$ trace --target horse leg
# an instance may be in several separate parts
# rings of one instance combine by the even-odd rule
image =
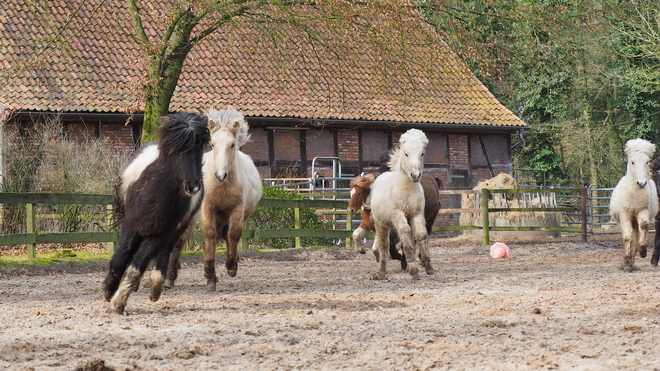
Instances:
[[[399,260],[400,262],[402,271],[406,271],[407,267],[407,261],[406,263],[405,253],[399,253],[396,234],[393,230],[389,234],[389,249],[390,257],[394,260]]]
[[[654,247],[654,251],[652,256],[651,263],[652,266],[658,266],[658,262],[660,259],[660,212],[656,217],[655,226]]]
[[[243,227],[242,229],[244,214],[244,210],[242,207],[238,207],[231,213],[228,227],[226,240],[227,242],[227,257],[226,264],[227,274],[231,277],[235,277],[237,273],[239,256],[238,255],[238,248],[242,235]]]
[[[641,258],[645,258],[647,256],[648,238],[648,232],[650,228],[651,220],[648,208],[639,213],[637,217],[639,236],[638,240],[639,252]]]
[[[111,298],[109,308],[109,312],[119,314],[123,314],[125,309],[126,303],[131,292],[135,291],[143,274],[158,251],[159,247],[163,245],[166,241],[162,239],[147,238],[143,238],[142,242],[138,248],[130,264],[124,274],[117,290]],[[152,292],[158,281],[153,278],[159,279],[152,274]],[[160,275],[162,279],[162,273]]]
[[[117,290],[121,280],[125,272],[126,268],[131,261],[140,243],[140,239],[128,226],[124,228],[124,232],[120,234],[118,243],[117,243],[114,254],[109,263],[109,268],[108,273],[103,283],[104,295],[104,299],[109,302]]]
[[[176,280],[178,276],[178,272],[180,268],[180,257],[183,247],[185,241],[182,236],[174,247],[172,251],[169,256],[169,259],[167,267],[167,273],[166,278],[164,282],[164,287],[169,289],[173,287]]]
[[[202,218],[204,241],[204,253],[203,257],[204,271],[204,275],[207,280],[206,286],[206,290],[211,291],[216,291],[216,286],[217,278],[215,270],[215,250],[219,240],[218,231],[219,226],[216,225],[215,217],[210,213],[204,213]]]
[[[161,295],[165,280],[165,273],[170,274],[167,271],[169,262],[171,259],[172,254],[177,253],[173,250],[169,251],[165,250],[162,250],[157,253],[155,260],[155,266],[150,275],[150,280],[152,284],[150,290],[150,300],[154,302],[158,301]]]
[[[633,226],[629,216],[624,214],[624,215],[619,216],[619,224],[621,228],[623,245],[624,249],[624,255],[623,270],[627,272],[632,272],[634,263],[634,256],[636,252],[632,249],[634,249],[633,234],[636,234],[637,232],[633,230]]]
[[[392,219],[392,223],[398,235],[402,245],[402,250],[405,256],[408,271],[415,280],[420,279],[416,262],[415,246],[413,243],[412,234],[412,230],[405,215],[401,212],[394,215]]]
[[[420,265],[424,268],[427,275],[433,275],[434,271],[431,264],[430,258],[430,254],[428,248],[428,234],[426,226],[424,217],[420,214],[413,217],[411,221],[412,231],[413,236],[415,245],[419,249]]]
[[[352,240],[355,248],[358,253],[364,254],[366,253],[365,249],[362,246],[361,240],[363,239],[367,232],[367,230],[361,226],[352,232]]]
[[[386,278],[387,274],[387,241],[390,229],[384,225],[376,225],[376,234],[374,243],[372,248],[374,251],[374,253],[378,252],[377,258],[380,257],[379,262],[379,270],[371,277],[375,280],[381,280]]]

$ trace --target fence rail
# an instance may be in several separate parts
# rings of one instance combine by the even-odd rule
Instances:
[[[106,242],[110,251],[114,251],[114,244],[117,240],[117,233],[112,231],[112,212],[114,201],[114,197],[110,195],[72,194],[34,193],[0,193],[0,204],[2,208],[3,217],[8,205],[25,204],[25,217],[26,233],[19,233],[7,235],[0,235],[0,246],[26,244],[28,258],[36,258],[36,244],[55,243],[89,243]],[[35,204],[48,204],[105,205],[103,218],[106,224],[107,232],[78,232],[56,233],[38,233],[37,228],[37,214]]]
[[[582,232],[582,238],[585,242],[590,218],[588,211],[593,209],[586,206],[588,193],[585,188],[554,188],[556,189],[479,190],[441,191],[442,195],[471,194],[480,196],[480,203],[472,208],[463,208],[441,209],[440,213],[481,213],[482,226],[475,225],[434,227],[433,231],[483,230],[483,243],[487,246],[490,242],[490,232],[509,231],[555,231],[577,233]],[[27,233],[0,235],[0,246],[23,244],[28,245],[28,257],[33,259],[36,255],[35,244],[54,243],[108,242],[111,253],[117,240],[117,233],[111,229],[113,196],[106,195],[53,194],[33,193],[0,193],[0,208],[12,204],[24,204],[26,208],[26,217]],[[290,208],[294,210],[294,229],[243,229],[243,246],[247,247],[250,240],[257,240],[267,238],[294,238],[296,247],[302,246],[302,239],[307,237],[322,238],[345,239],[346,246],[350,246],[354,220],[352,215],[346,210],[348,200],[320,199],[323,193],[315,194],[313,199],[288,200],[282,199],[261,199],[258,207]],[[35,229],[35,204],[88,204],[105,205],[107,232],[46,233],[41,233]],[[538,212],[538,211],[580,215],[580,226],[563,226],[557,227],[539,226],[490,226],[490,214],[503,213]],[[550,199],[567,198],[575,201],[571,203],[549,204],[537,207],[489,207],[489,200],[497,195],[502,194],[506,203],[507,197],[512,198],[516,195],[527,195],[535,193],[551,194]],[[318,208],[317,213],[343,217],[343,228],[328,229],[301,229],[301,208]],[[348,194],[334,192],[330,197],[347,196]]]

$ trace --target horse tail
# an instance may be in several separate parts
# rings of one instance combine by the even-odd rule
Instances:
[[[113,207],[113,216],[112,229],[117,230],[120,220],[124,218],[125,214],[125,210],[124,205],[125,202],[123,193],[121,189],[122,187],[122,181],[121,176],[116,182],[114,187],[115,197]]]

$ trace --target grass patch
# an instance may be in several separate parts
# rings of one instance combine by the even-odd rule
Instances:
[[[28,259],[27,255],[22,255],[6,256],[0,257],[0,269],[9,269],[25,267],[29,266],[48,267],[60,262],[85,264],[96,263],[109,260],[111,256],[108,252],[89,252],[79,251],[73,252],[70,250],[65,249],[64,251],[38,254],[36,258],[32,259]]]

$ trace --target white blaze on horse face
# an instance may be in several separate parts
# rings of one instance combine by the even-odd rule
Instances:
[[[229,177],[229,173],[233,170],[235,158],[237,157],[238,148],[234,134],[229,129],[220,129],[214,133],[212,137],[213,149],[213,154],[215,166],[213,170],[216,180],[220,182],[225,182]]]
[[[628,166],[627,173],[631,175],[633,180],[638,187],[642,189],[646,187],[650,179],[649,163],[650,161],[649,157],[642,153],[637,153],[628,158]]]

